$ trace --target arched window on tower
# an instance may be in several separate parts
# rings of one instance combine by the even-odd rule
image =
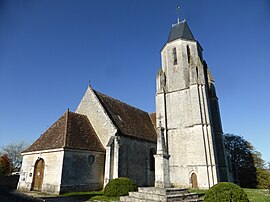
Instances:
[[[174,65],[177,65],[178,64],[177,59],[177,55],[176,48],[173,48],[173,55]]]
[[[199,77],[198,68],[199,67],[196,67],[196,75],[197,79],[196,77],[197,81]]]
[[[191,58],[190,52],[190,48],[187,44],[187,51],[188,63],[190,63],[190,56]]]

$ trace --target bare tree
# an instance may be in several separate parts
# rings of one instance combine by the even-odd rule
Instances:
[[[22,163],[22,159],[21,152],[26,149],[29,145],[29,144],[23,141],[16,143],[11,143],[7,145],[1,147],[1,151],[0,153],[5,154],[7,154],[10,159],[11,159],[13,166],[13,172],[18,172],[20,170]]]

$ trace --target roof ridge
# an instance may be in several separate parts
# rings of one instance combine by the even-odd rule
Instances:
[[[63,114],[54,122],[52,124],[47,130],[44,130],[46,131],[39,136],[41,136],[46,133],[46,132],[51,130],[52,128],[56,127],[56,126],[61,118],[65,116],[65,113]]]
[[[106,94],[101,93],[93,89],[92,89],[98,100],[101,105],[105,111],[107,115],[110,119],[114,126],[116,127],[118,133],[119,130],[122,134],[123,133],[120,129],[120,127],[119,127],[111,116],[111,114],[109,113],[107,108],[101,100],[101,99],[98,94],[101,94],[111,98],[111,97],[106,95]],[[114,99],[113,97],[112,99]]]
[[[149,112],[147,112],[137,107],[131,106],[133,105],[127,104],[127,103],[120,100],[112,97],[108,95],[105,94],[93,89],[94,92],[96,93],[96,92],[107,97],[116,101],[124,104],[128,106],[137,110],[139,110],[145,113],[148,113],[149,115]]]
[[[65,147],[67,143],[67,136],[68,128],[69,114],[69,109],[63,114],[66,115],[65,124],[65,126],[64,138],[63,145],[64,143],[63,147]]]
[[[117,129],[117,133],[120,135],[142,139],[153,142],[156,141],[156,133],[151,120],[149,113],[142,110],[138,108],[132,106],[117,99],[111,97],[105,94],[98,92],[100,91],[93,90],[93,91],[100,103],[106,113],[111,121]]]
[[[85,117],[87,117],[87,115],[75,112],[69,111],[70,114],[77,115]]]

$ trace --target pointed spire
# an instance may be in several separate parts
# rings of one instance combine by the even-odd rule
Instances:
[[[180,38],[186,39],[190,40],[195,41],[195,39],[185,19],[184,20],[176,24],[172,25],[171,31],[167,42],[170,42]]]

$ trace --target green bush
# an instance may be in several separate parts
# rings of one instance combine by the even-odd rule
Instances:
[[[227,182],[223,182],[219,183],[210,188],[206,193],[204,198],[204,202],[244,202],[248,202],[249,200],[246,193],[245,194],[244,190],[235,184]]]
[[[104,190],[104,195],[107,196],[111,197],[114,196],[121,196],[128,195],[128,192],[136,191],[138,190],[138,186],[130,179],[122,177],[111,180],[105,187]]]

